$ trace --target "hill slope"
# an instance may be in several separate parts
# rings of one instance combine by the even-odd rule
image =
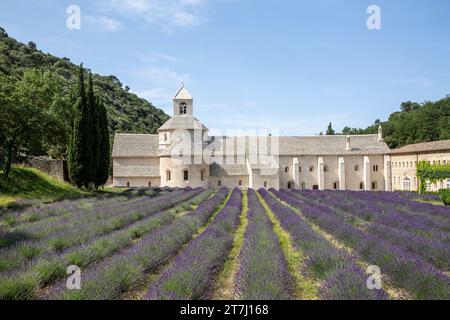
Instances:
[[[115,76],[103,76],[94,74],[94,81],[96,90],[103,100],[107,108],[109,119],[109,127],[111,133],[117,132],[130,133],[155,133],[158,128],[169,118],[162,110],[156,108],[149,102],[129,92]],[[77,66],[71,62],[69,58],[59,58],[50,54],[46,54],[38,50],[35,43],[31,42],[27,45],[23,44],[8,36],[4,29],[0,27],[0,72],[10,75],[15,75],[19,76],[27,69],[34,68],[48,70],[63,77],[65,94],[69,95],[76,81]]]

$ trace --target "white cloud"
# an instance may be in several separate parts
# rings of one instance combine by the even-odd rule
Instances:
[[[423,77],[419,77],[421,78],[400,78],[391,80],[390,83],[394,85],[409,85],[418,86],[422,88],[428,88],[433,86],[433,82],[431,79]]]
[[[189,73],[182,74],[175,71],[169,68],[147,67],[148,68],[143,68],[136,72],[136,75],[143,79],[146,83],[153,84],[158,84],[162,86],[179,86],[181,83],[189,81],[191,77]]]
[[[137,58],[143,62],[149,63],[166,62],[172,63],[180,61],[180,59],[176,57],[171,55],[158,52],[152,52],[146,53],[136,52],[132,54]]]
[[[138,16],[148,23],[159,26],[160,30],[169,34],[180,28],[195,26],[201,24],[204,20],[202,13],[202,10],[207,2],[207,0],[99,0],[104,9],[114,10],[123,14],[130,15],[136,15]]]
[[[242,104],[242,106],[247,107],[255,107],[257,105],[256,102],[252,101],[244,101]]]
[[[122,25],[119,21],[105,16],[86,16],[85,18],[87,23],[94,25],[97,28],[102,31],[106,31],[111,32],[117,31],[121,29]]]

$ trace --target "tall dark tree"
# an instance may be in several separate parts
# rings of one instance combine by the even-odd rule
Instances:
[[[98,154],[99,163],[96,176],[95,182],[96,188],[104,185],[107,181],[109,176],[110,160],[110,140],[108,127],[108,123],[107,112],[103,102],[100,101],[100,99],[97,99],[98,121],[98,135],[100,139]]]
[[[332,123],[330,122],[328,126],[326,131],[326,135],[334,135],[336,134],[335,130],[332,127]]]
[[[79,187],[83,186],[88,187],[91,179],[91,154],[90,123],[90,115],[86,93],[84,77],[84,70],[82,65],[80,65],[79,70],[77,88],[77,98],[74,106],[73,125],[68,155],[68,162],[69,176],[73,184]]]
[[[99,108],[97,99],[94,93],[93,82],[93,78],[91,72],[89,75],[87,95],[87,102],[90,116],[89,121],[89,132],[90,132],[88,144],[89,144],[91,150],[89,162],[90,166],[90,178],[88,183],[94,183],[96,180],[97,172],[99,165],[99,150],[101,142],[100,132],[99,127],[100,127],[99,118]]]

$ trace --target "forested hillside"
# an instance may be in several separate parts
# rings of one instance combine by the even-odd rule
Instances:
[[[97,93],[103,101],[107,109],[109,122],[109,128],[111,133],[117,132],[130,133],[153,133],[169,118],[162,110],[155,108],[152,104],[130,92],[128,87],[123,87],[122,83],[114,76],[103,76],[94,74],[94,85]],[[48,71],[60,78],[62,91],[65,97],[70,97],[76,82],[77,66],[71,62],[69,58],[59,58],[47,53],[41,52],[35,43],[30,42],[26,45],[19,42],[9,36],[4,29],[0,27],[0,74],[4,74],[14,76],[20,78],[26,70],[35,69],[44,71]]]
[[[376,120],[374,124],[364,129],[352,128],[347,127],[343,129],[342,134],[358,134],[377,133],[378,127],[381,123],[385,137],[385,140],[391,148],[397,148],[409,144],[450,139],[450,95],[442,99],[434,102],[429,101],[422,103],[418,103],[409,101],[401,104],[401,110],[397,112],[392,113],[387,121],[383,122]]]

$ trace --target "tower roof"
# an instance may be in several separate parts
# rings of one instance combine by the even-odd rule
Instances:
[[[175,95],[174,100],[193,100],[193,98],[191,94],[189,92],[184,85],[183,83]]]

